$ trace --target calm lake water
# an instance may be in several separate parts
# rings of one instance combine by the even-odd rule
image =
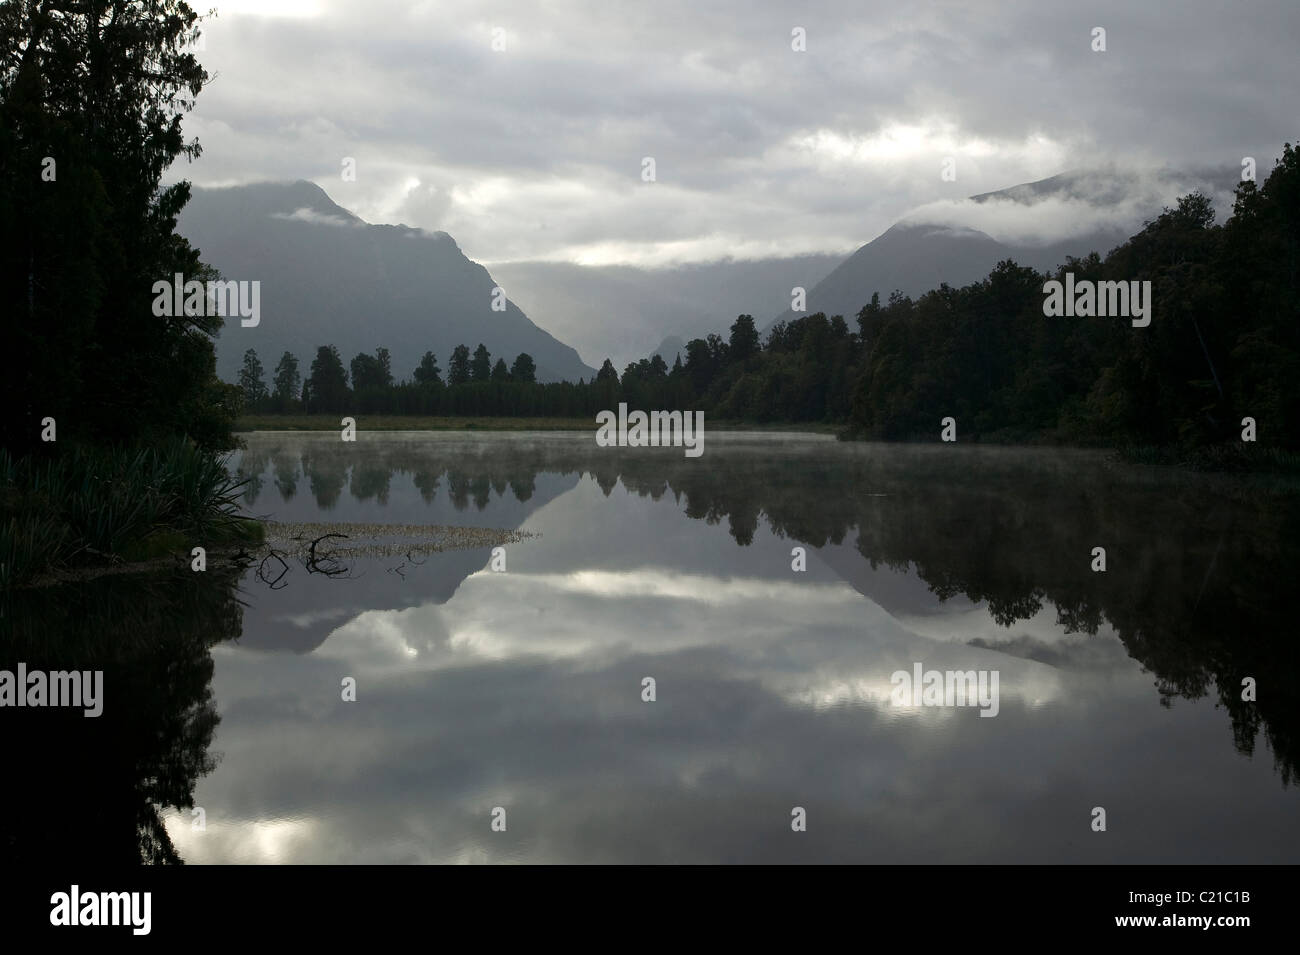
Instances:
[[[592,434],[363,434],[347,445],[334,434],[253,434],[231,465],[252,478],[247,509],[275,520],[469,525],[531,532],[505,548],[505,572],[494,571],[488,548],[348,560],[343,576],[312,573],[298,561],[272,588],[250,570],[106,581],[25,597],[10,608],[4,663],[105,669],[104,716],[15,710],[10,757],[28,761],[25,787],[2,786],[7,854],[94,860],[179,859],[189,863],[630,862],[1298,862],[1300,797],[1295,787],[1300,675],[1294,595],[1300,564],[1300,505],[1276,488],[1163,470],[1120,467],[1093,453],[930,446],[851,445],[816,436],[710,433],[701,459],[674,449],[597,449]],[[891,676],[916,669],[997,674],[997,707],[898,705]],[[355,679],[356,702],[341,699],[344,678]],[[1093,571],[1095,547],[1105,548],[1106,572]]]

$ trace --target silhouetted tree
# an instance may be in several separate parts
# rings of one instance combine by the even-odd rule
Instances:
[[[450,360],[448,374],[448,382],[452,385],[464,384],[470,380],[470,354],[467,346],[460,344],[454,349]]]
[[[274,372],[272,398],[277,411],[283,412],[288,410],[291,403],[297,399],[301,380],[298,368],[298,359],[286,350],[280,359]]]
[[[752,316],[742,313],[730,327],[729,352],[730,360],[738,362],[744,361],[759,351],[759,336]]]
[[[352,384],[358,389],[370,386],[375,383],[378,371],[377,363],[373,356],[366,353],[358,353],[349,364]]]
[[[488,381],[491,374],[491,359],[490,352],[481,342],[475,350],[471,364],[471,376],[473,381]]]
[[[375,355],[359,354],[350,362],[353,389],[357,391],[390,388],[392,382],[388,351],[380,347]]]
[[[241,390],[246,408],[251,408],[260,403],[267,395],[267,389],[264,379],[264,369],[254,349],[248,349],[244,354],[243,365],[239,374],[238,383]]]
[[[312,362],[309,376],[304,386],[304,403],[310,412],[338,412],[344,410],[349,398],[347,375],[337,349],[332,345],[319,347],[316,358]]]
[[[510,370],[510,376],[512,380],[523,383],[534,383],[536,379],[536,366],[531,356],[525,353],[520,353],[515,360]]]
[[[424,385],[441,384],[440,369],[437,363],[436,355],[431,351],[426,351],[414,373],[414,380],[418,383]]]

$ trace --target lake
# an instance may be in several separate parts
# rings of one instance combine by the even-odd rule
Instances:
[[[361,433],[353,444],[334,434],[251,433],[230,466],[249,479],[247,511],[280,522],[458,525],[531,534],[502,546],[339,557],[326,574],[290,557],[278,578],[262,564],[140,580],[128,576],[12,598],[3,663],[104,669],[104,716],[18,709],[9,757],[27,783],[3,788],[8,856],[225,863],[610,862],[1105,862],[1292,863],[1300,846],[1296,773],[1300,670],[1293,589],[1300,578],[1300,498],[1285,485],[1114,464],[1100,452],[924,445],[845,444],[823,436],[711,431],[700,459],[674,448],[596,448],[592,433]],[[986,694],[961,696],[964,673]]]

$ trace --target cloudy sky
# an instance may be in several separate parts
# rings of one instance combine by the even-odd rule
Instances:
[[[205,147],[200,161],[174,170],[202,186],[302,177],[318,183],[338,202],[366,219],[448,231],[471,258],[489,265],[530,260],[645,266],[852,250],[909,212],[1074,169],[1239,166],[1244,155],[1258,157],[1261,176],[1300,128],[1291,93],[1300,89],[1300,4],[1290,0],[1227,4],[1214,0],[972,3],[748,2],[701,4],[687,0],[633,3],[342,0],[217,0],[200,57],[214,77],[185,126]],[[356,159],[356,181],[342,180],[343,157]],[[654,157],[656,182],[643,182],[643,158]],[[1093,51],[1095,27],[1105,28],[1105,52]],[[792,50],[795,28],[805,31],[806,51]],[[954,159],[955,182],[940,176],[947,158]]]

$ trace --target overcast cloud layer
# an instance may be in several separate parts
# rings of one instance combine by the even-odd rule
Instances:
[[[451,233],[468,256],[486,264],[531,260],[642,265],[850,251],[920,206],[940,215],[954,200],[1077,168],[1239,166],[1243,156],[1257,157],[1261,178],[1300,128],[1291,93],[1300,88],[1300,5],[1293,0],[1057,3],[1040,0],[889,4],[842,0],[795,5],[765,1],[703,5],[686,0],[642,4],[430,2],[242,0],[218,4],[199,57],[215,76],[185,126],[205,147],[201,160],[173,171],[203,185],[306,177],[367,221],[398,223]],[[1025,225],[989,209],[994,227],[1045,236],[1079,227],[1077,212],[1066,205]],[[1092,29],[1105,27],[1107,52],[1092,51]],[[642,159],[655,158],[657,182],[642,182]],[[356,182],[341,179],[342,158],[356,158]],[[807,52],[790,49],[795,27],[806,30]],[[977,229],[987,224],[966,209],[959,223]],[[947,157],[955,159],[956,181],[939,176]],[[492,50],[494,27],[504,31],[504,52]]]

